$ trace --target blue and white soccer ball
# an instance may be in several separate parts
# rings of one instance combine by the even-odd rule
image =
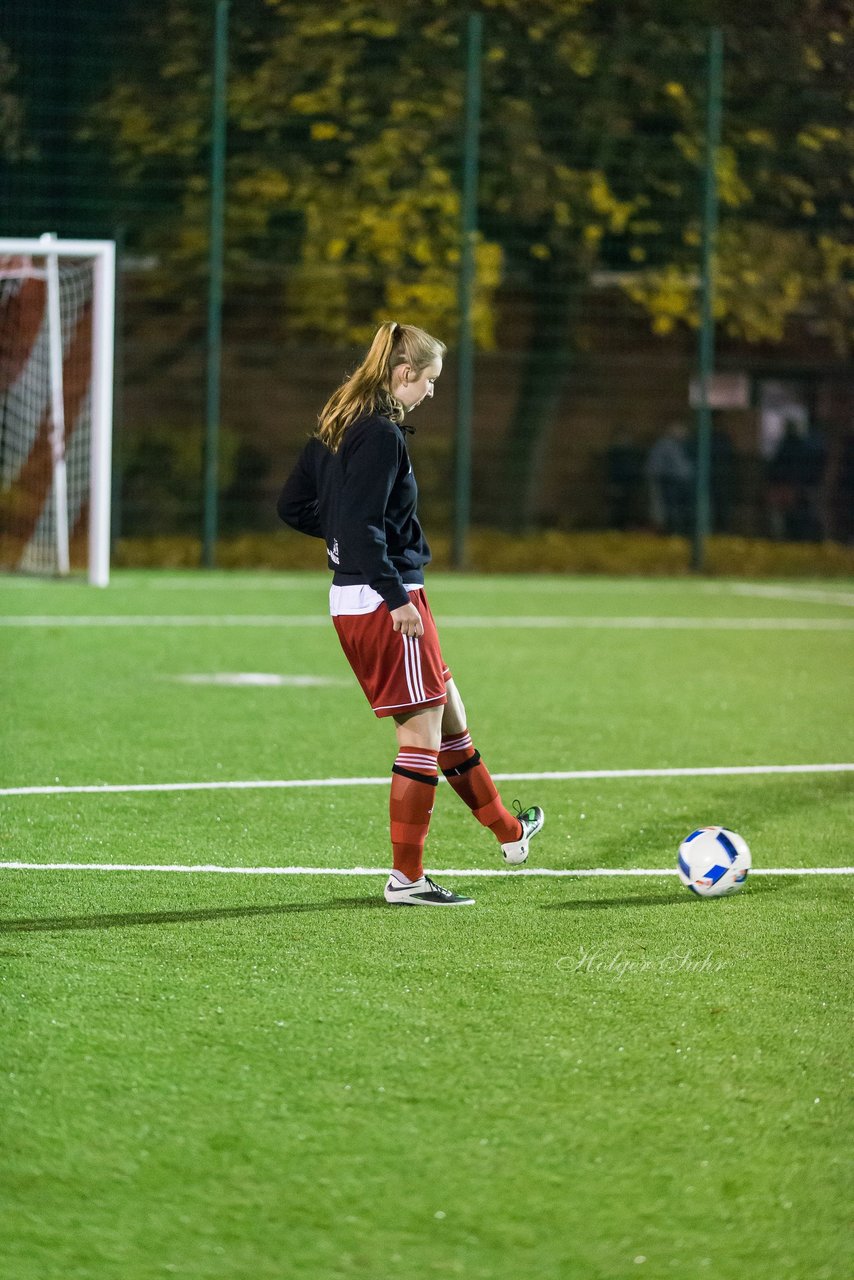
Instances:
[[[751,867],[751,855],[748,845],[739,834],[720,826],[711,826],[694,830],[679,846],[677,870],[681,883],[698,896],[714,897],[732,894],[741,888]]]

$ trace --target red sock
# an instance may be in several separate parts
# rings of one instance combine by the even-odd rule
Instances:
[[[437,751],[427,748],[400,748],[392,770],[390,802],[390,822],[394,869],[413,881],[423,876],[423,850],[435,799],[438,780]]]
[[[470,809],[479,822],[490,829],[501,844],[518,840],[521,834],[521,826],[518,819],[505,808],[493,781],[477,750],[473,746],[467,729],[461,734],[442,739],[438,763],[451,787]]]

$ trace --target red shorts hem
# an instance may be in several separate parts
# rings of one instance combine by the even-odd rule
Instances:
[[[372,706],[373,713],[379,718],[391,717],[417,711],[430,706],[439,706],[447,703],[447,697],[445,693],[434,698],[417,703],[411,703],[389,707],[380,707]]]

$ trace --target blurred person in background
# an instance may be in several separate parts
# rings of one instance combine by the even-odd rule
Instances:
[[[837,458],[833,489],[833,535],[845,544],[854,544],[854,432],[850,432],[842,439]]]
[[[819,541],[825,536],[823,516],[821,510],[821,492],[827,458],[823,437],[818,431],[811,431],[802,423],[793,419],[786,422],[782,438],[767,466],[767,496],[770,530],[773,537],[793,541]]]
[[[417,517],[417,489],[406,441],[413,430],[403,419],[433,394],[447,348],[420,328],[388,322],[380,326],[363,361],[329,399],[280,496],[277,509],[282,520],[302,533],[324,539],[333,579],[329,607],[342,648],[376,716],[394,720],[398,749],[391,777],[390,821],[393,867],[384,890],[385,901],[398,905],[466,906],[474,901],[440,886],[423,871],[423,852],[441,769],[451,787],[500,844],[506,862],[517,865],[527,860],[529,840],[541,830],[545,818],[539,806],[508,812],[469,734],[465,707],[441,652],[437,631],[424,588],[424,569],[432,557]]]
[[[694,503],[694,480],[695,470],[688,446],[689,434],[687,426],[682,421],[674,421],[651,447],[647,456],[645,470],[649,488],[650,518],[655,528],[664,533],[690,536],[692,530]]]

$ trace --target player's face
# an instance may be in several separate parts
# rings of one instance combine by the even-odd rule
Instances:
[[[395,379],[394,394],[408,412],[414,409],[426,398],[432,398],[435,383],[442,371],[442,359],[437,359],[421,371],[415,371],[405,365],[395,372],[400,376]]]

